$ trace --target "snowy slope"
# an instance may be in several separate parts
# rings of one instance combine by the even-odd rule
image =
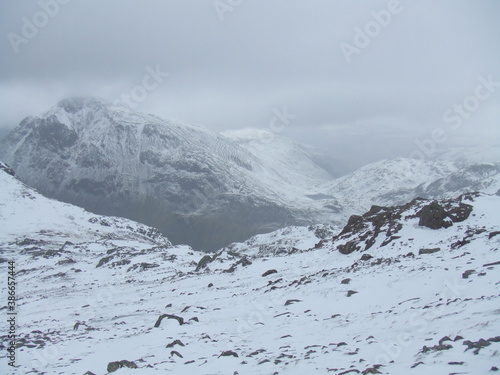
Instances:
[[[117,374],[326,374],[439,374],[443,373],[488,374],[499,362],[498,278],[500,235],[500,197],[495,195],[469,195],[442,203],[439,220],[426,211],[431,201],[417,200],[397,208],[374,207],[366,215],[353,217],[338,235],[331,227],[290,228],[230,246],[213,255],[196,254],[187,247],[171,247],[164,238],[137,237],[137,228],[145,227],[124,220],[96,217],[79,209],[45,199],[0,170],[2,202],[0,240],[3,259],[16,259],[18,284],[19,326],[18,373],[75,374],[105,374],[115,370]],[[437,223],[446,227],[433,230],[419,223]],[[19,220],[27,220],[23,228],[12,224]],[[1,273],[6,272],[6,264],[1,262]]]
[[[460,170],[449,175],[438,179],[428,184],[424,184],[418,187],[414,194],[422,197],[431,198],[438,198],[451,197],[471,191],[478,191],[492,194],[500,191],[500,162],[493,162],[491,163],[474,164],[461,168]]]
[[[299,145],[288,138],[280,136],[267,130],[251,128],[247,129],[228,131],[221,133],[223,135],[252,153],[266,168],[266,172],[279,181],[284,182],[297,188],[306,189],[310,189],[314,187],[319,183],[323,183],[332,179],[332,176],[314,162],[309,154]]]
[[[316,197],[326,205],[337,206],[339,211],[334,215],[345,219],[354,213],[367,210],[373,205],[389,206],[406,202],[418,197],[438,199],[454,197],[467,192],[477,191],[487,193],[496,193],[500,188],[500,162],[481,163],[445,160],[435,161],[398,158],[396,159],[384,160],[367,165],[347,175],[333,180],[317,188],[312,196]]]
[[[329,210],[305,197],[304,189],[327,181],[328,174],[316,167],[313,174],[309,172],[313,164],[304,157],[295,159],[283,166],[287,172],[267,167],[262,159],[218,133],[203,127],[159,118],[155,116],[136,112],[93,98],[73,98],[63,100],[42,116],[26,118],[0,145],[0,157],[15,169],[21,180],[48,196],[78,205],[96,213],[126,217],[156,227],[175,243],[187,243],[203,250],[214,250],[233,241],[245,239],[257,233],[267,232],[287,225],[307,223]],[[298,160],[301,165],[291,166]]]

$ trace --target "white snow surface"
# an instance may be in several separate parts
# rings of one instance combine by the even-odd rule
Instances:
[[[0,218],[1,274],[6,276],[8,259],[16,261],[18,339],[17,368],[13,370],[6,365],[5,336],[0,357],[1,372],[9,374],[107,374],[110,361],[132,360],[138,369],[120,368],[115,374],[358,374],[488,374],[493,366],[500,367],[499,318],[498,265],[486,265],[499,261],[500,235],[491,235],[500,229],[500,196],[482,194],[467,203],[473,206],[472,216],[446,229],[432,230],[418,225],[418,218],[412,217],[417,208],[411,206],[400,220],[402,227],[393,241],[382,247],[383,236],[365,253],[340,254],[336,247],[347,240],[330,235],[335,227],[288,228],[232,245],[209,257],[211,261],[196,272],[198,262],[204,255],[184,246],[173,246],[154,230],[128,220],[96,216],[76,207],[47,199],[0,170]],[[184,318],[184,325],[166,317],[157,328],[155,323],[161,314],[171,314]],[[465,342],[478,343],[481,338],[489,341],[475,355]],[[441,248],[441,252],[419,255],[421,248]],[[2,282],[2,299],[6,301],[6,284]],[[452,244],[465,239],[463,246],[457,248]],[[2,319],[2,332],[6,331],[6,319]],[[462,278],[466,270],[473,270],[467,278]],[[359,260],[368,253],[374,258]],[[277,272],[262,277],[269,269]]]

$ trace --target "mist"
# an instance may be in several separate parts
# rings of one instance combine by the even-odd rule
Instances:
[[[40,115],[63,98],[70,96],[97,96],[113,102],[126,100],[134,110],[205,125],[218,131],[248,128],[266,129],[309,145],[339,161],[343,172],[376,160],[395,157],[428,157],[430,148],[481,147],[496,144],[500,138],[500,83],[499,3],[495,1],[336,1],[244,0],[188,1],[114,1],[42,0],[22,1],[0,3],[1,56],[0,67],[0,137],[29,115]]]

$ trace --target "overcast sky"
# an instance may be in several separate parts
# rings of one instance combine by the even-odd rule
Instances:
[[[11,128],[27,115],[39,115],[66,96],[91,95],[113,100],[135,93],[133,104],[137,110],[205,125],[219,131],[249,127],[267,129],[310,143],[328,148],[334,156],[350,155],[361,162],[398,155],[405,156],[419,149],[414,141],[427,142],[438,128],[440,147],[475,145],[500,142],[500,2],[495,0],[412,0],[371,1],[333,0],[70,0],[0,1],[0,103],[0,128]],[[465,105],[460,113],[455,104]],[[155,81],[150,71],[158,71]]]

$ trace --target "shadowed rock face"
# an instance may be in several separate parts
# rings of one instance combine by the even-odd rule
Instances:
[[[418,214],[420,218],[419,223],[420,226],[424,226],[433,229],[437,229],[450,227],[452,224],[450,220],[448,220],[448,215],[444,208],[440,206],[437,202],[433,202],[429,205],[424,207]]]
[[[332,242],[342,242],[335,247],[341,254],[348,255],[356,251],[365,251],[369,249],[376,243],[377,239],[382,238],[381,248],[400,238],[398,234],[403,227],[403,220],[419,218],[419,225],[434,229],[448,228],[455,223],[465,221],[471,214],[473,207],[463,201],[470,201],[477,197],[477,192],[463,195],[456,199],[444,200],[439,202],[418,198],[405,205],[392,207],[374,206],[362,216],[352,215],[347,224],[340,233],[332,238]],[[323,241],[323,245],[327,242]]]
[[[422,208],[417,215],[420,218],[419,225],[434,229],[447,228],[451,226],[453,222],[460,222],[467,219],[472,211],[472,206],[462,203],[450,208],[446,210],[435,201],[430,204]]]
[[[317,214],[308,208],[301,211],[273,190],[272,186],[262,183],[254,170],[263,169],[258,159],[235,143],[217,133],[201,127],[162,120],[154,116],[132,112],[92,98],[76,98],[62,101],[43,116],[27,118],[0,143],[0,159],[12,165],[21,180],[47,196],[80,206],[98,214],[126,217],[157,228],[174,242],[188,244],[199,250],[212,251],[232,242],[244,240],[256,234],[271,231],[287,225],[306,224]]]

